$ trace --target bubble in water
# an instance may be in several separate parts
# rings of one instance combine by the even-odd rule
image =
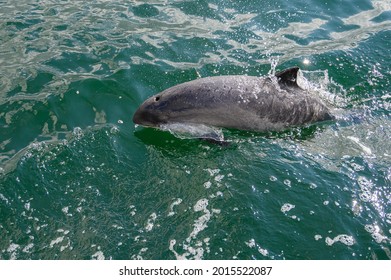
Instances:
[[[378,243],[382,243],[384,241],[389,239],[380,232],[382,232],[379,226],[375,224],[373,225],[365,225],[365,227],[364,227],[367,232],[371,234],[372,238]]]
[[[357,216],[362,212],[362,208],[358,201],[357,200],[353,200],[352,203],[352,209],[353,213]]]
[[[26,202],[24,206],[27,211],[31,210],[30,209],[30,202],[27,202],[27,204]]]
[[[372,155],[372,150],[368,147],[361,143],[360,139],[356,137],[351,136],[347,136],[346,138],[357,144],[363,151],[366,155]]]
[[[92,255],[91,258],[95,260],[104,260],[105,258],[105,257],[102,251],[98,251]]]
[[[355,163],[351,163],[351,165],[355,172],[356,170],[356,172],[363,171],[365,168],[364,167],[360,165]]]
[[[152,213],[149,217],[147,221],[147,223],[145,227],[145,230],[148,232],[152,230],[154,226],[154,223],[157,217],[157,214],[156,213]]]
[[[274,182],[277,181],[277,177],[273,176],[271,176],[269,177],[270,181]]]
[[[110,129],[110,133],[113,134],[117,134],[119,132],[119,128],[116,126],[114,126]]]
[[[284,182],[285,185],[289,187],[291,187],[291,181],[289,179],[285,179]]]
[[[281,212],[285,213],[293,209],[294,207],[295,209],[295,205],[287,203],[285,203],[281,208]]]
[[[371,193],[367,191],[365,191],[359,194],[360,200],[362,200],[364,202],[369,202],[371,199]]]
[[[334,243],[339,242],[348,246],[351,246],[355,244],[355,241],[353,237],[345,234],[341,234],[332,239],[333,238],[327,237],[326,237],[325,241],[328,246],[332,246]]]
[[[34,244],[32,243],[30,243],[24,247],[22,251],[25,253],[31,253],[31,251],[30,251],[34,246]]]
[[[365,227],[364,227],[367,232],[370,233],[378,232],[379,230],[378,226],[370,225],[365,225]]]
[[[255,240],[253,239],[251,239],[247,242],[244,243],[250,248],[254,248],[256,244],[255,245]]]
[[[58,244],[62,242],[63,242],[63,241],[65,237],[66,236],[61,236],[51,241],[49,247],[52,248],[54,247],[54,245]]]
[[[357,180],[358,184],[362,190],[368,190],[372,188],[373,186],[373,185],[372,181],[368,180],[367,178],[363,176],[359,176]]]
[[[387,223],[391,224],[391,213],[387,213],[386,216],[387,219],[386,220]]]
[[[62,208],[62,212],[65,214],[68,214],[69,208],[69,206],[64,207]]]
[[[212,169],[208,168],[203,170],[207,171],[210,175],[211,177],[219,173],[220,171],[220,169]]]
[[[213,179],[217,182],[219,182],[226,176],[222,175],[218,175]]]
[[[17,251],[20,247],[20,245],[19,244],[11,243],[7,249],[7,251],[10,255],[10,259],[13,260],[15,260],[16,259]]]
[[[205,238],[202,240],[198,240],[196,239],[199,233],[208,227],[208,223],[213,215],[218,214],[222,211],[218,209],[207,210],[207,207],[209,203],[208,199],[204,198],[197,201],[193,207],[194,211],[198,212],[202,211],[204,213],[200,217],[195,220],[194,219],[193,230],[186,239],[182,246],[186,253],[180,254],[174,250],[174,245],[176,244],[176,240],[174,239],[170,241],[169,250],[174,253],[176,259],[188,259],[188,257],[195,259],[202,259],[204,252],[210,252],[209,244],[210,238]],[[204,248],[203,246],[207,246]]]
[[[266,257],[267,255],[268,257],[269,253],[267,249],[264,249],[260,247],[258,250],[258,252],[262,254],[262,255]]]
[[[79,127],[75,127],[72,132],[73,136],[77,139],[81,139],[84,135],[83,130]]]
[[[338,237],[338,241],[348,246],[353,246],[351,245],[355,244],[355,242],[354,238],[351,236],[345,235],[341,235]]]
[[[208,199],[207,199],[203,198],[205,199],[200,199],[195,205],[193,209],[194,209],[195,212],[200,212],[198,211],[206,210],[208,205]]]
[[[170,211],[167,216],[171,216],[175,215],[174,208],[176,206],[182,203],[182,199],[180,198],[176,199],[170,206]]]

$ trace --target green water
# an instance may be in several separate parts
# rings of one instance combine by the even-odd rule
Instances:
[[[213,1],[199,0],[177,1],[123,1],[5,0],[0,5],[0,259],[344,259],[391,259],[391,3],[387,0],[367,0]],[[220,146],[194,139],[180,139],[166,132],[134,126],[131,119],[136,108],[148,97],[173,85],[201,77],[230,74],[267,75],[277,62],[277,70],[297,65],[326,101],[337,110],[338,118],[335,122],[277,133],[258,134],[223,130],[230,146]]]

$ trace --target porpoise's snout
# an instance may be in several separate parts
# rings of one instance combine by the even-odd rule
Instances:
[[[132,120],[133,118],[133,123],[140,125],[142,125],[143,121],[142,112],[139,107],[134,114]]]
[[[139,125],[151,127],[155,127],[158,126],[158,121],[156,117],[153,113],[146,110],[141,106],[136,110],[136,111],[133,116],[133,121],[134,123]]]
[[[163,123],[165,123],[164,118],[164,114],[161,113],[151,101],[152,100],[148,99],[142,104],[140,106],[136,111],[133,116],[133,122],[136,124],[148,127],[158,127]]]

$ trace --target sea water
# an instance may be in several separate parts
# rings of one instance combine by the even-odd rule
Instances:
[[[317,0],[265,1],[190,0],[186,1],[48,1],[2,1],[0,13],[0,259],[391,259],[391,95],[390,90],[391,66],[391,6],[389,1],[371,0],[321,1]],[[227,130],[221,131],[230,145],[223,146],[187,137],[179,138],[167,131],[137,127],[132,122],[132,114],[145,99],[171,86],[202,77],[221,75],[263,75],[298,65],[311,86],[339,112],[335,122],[274,133],[255,133]]]

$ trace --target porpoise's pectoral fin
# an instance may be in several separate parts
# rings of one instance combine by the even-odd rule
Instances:
[[[200,140],[206,141],[206,142],[220,146],[225,147],[226,147],[230,146],[230,142],[222,140],[218,140],[211,138],[200,138]]]
[[[275,75],[278,79],[278,83],[283,86],[295,87],[299,87],[297,83],[297,79],[298,71],[300,70],[298,66],[290,68],[281,71],[275,74]]]
[[[160,126],[160,129],[171,132],[175,136],[182,139],[201,139],[217,143],[224,142],[224,135],[222,129],[217,127],[209,126],[203,124],[183,123],[169,123]]]

